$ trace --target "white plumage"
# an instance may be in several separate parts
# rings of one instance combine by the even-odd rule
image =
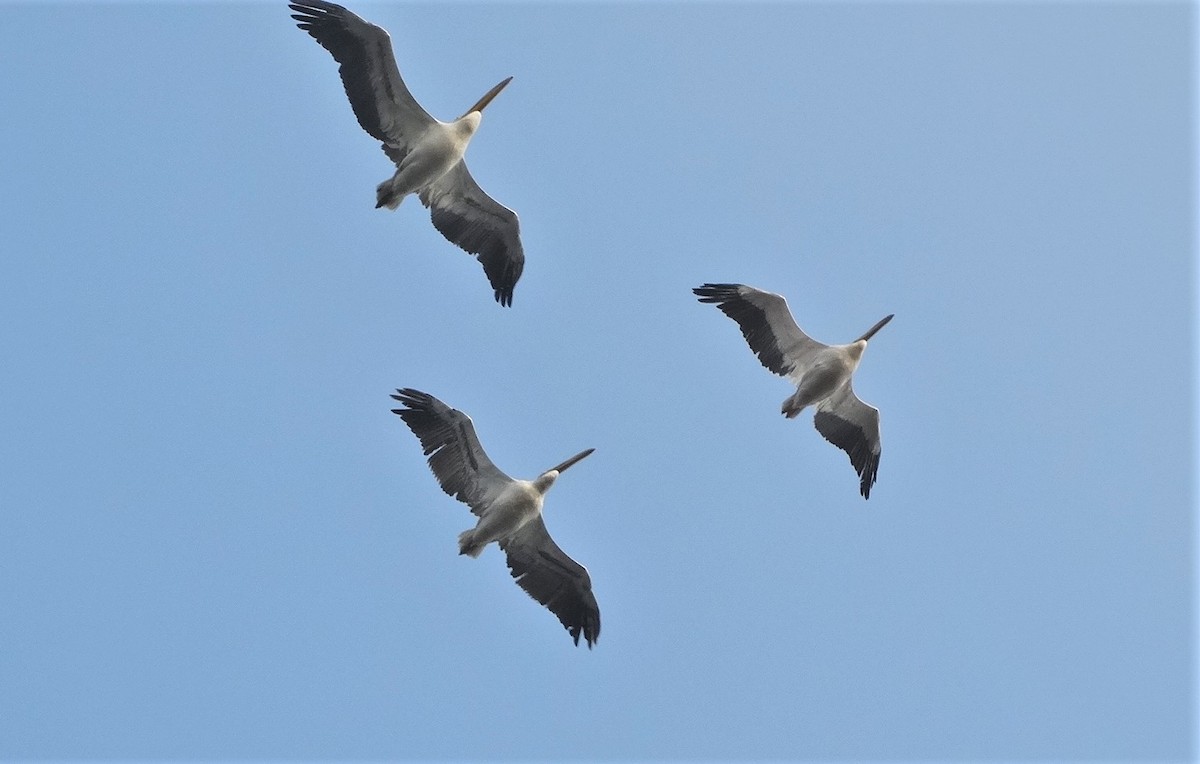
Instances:
[[[590,649],[600,634],[600,616],[587,570],[561,550],[549,535],[541,515],[545,494],[563,471],[594,452],[590,448],[559,464],[530,481],[513,479],[495,466],[481,446],[470,417],[426,393],[406,388],[391,396],[406,408],[394,409],[420,441],[434,475],[445,492],[468,505],[479,520],[474,528],[459,534],[460,554],[478,557],[486,545],[496,541],[507,556],[508,567],[519,586],[554,613],[577,643],[582,635]]]
[[[812,339],[799,328],[782,296],[739,284],[709,284],[693,289],[701,302],[714,304],[738,324],[751,349],[767,369],[792,381],[798,389],[782,403],[782,413],[789,418],[797,417],[808,405],[815,405],[814,426],[827,440],[846,452],[860,479],[860,493],[866,500],[876,479],[881,450],[878,410],[858,398],[852,388],[851,379],[860,362],[869,339],[894,317],[889,314],[851,344],[843,345],[826,345]]]
[[[462,156],[480,124],[484,107],[511,81],[510,77],[497,84],[461,117],[446,124],[430,116],[412,96],[400,76],[388,33],[339,5],[321,0],[296,0],[288,6],[297,13],[291,17],[336,58],[345,90],[356,118],[366,132],[383,143],[382,148],[396,166],[395,175],[377,186],[377,207],[396,208],[408,194],[415,193],[431,213],[432,223],[447,239],[478,258],[494,290],[495,299],[503,306],[511,305],[514,288],[522,273],[524,262],[517,215],[482,191],[467,169]]]

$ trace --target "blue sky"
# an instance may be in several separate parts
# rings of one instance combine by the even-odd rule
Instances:
[[[490,108],[467,156],[480,185],[520,214],[528,262],[511,310],[496,306],[479,266],[441,238],[412,199],[393,214],[373,209],[375,184],[391,175],[386,158],[355,123],[330,59],[276,4],[5,4],[6,62],[1,71],[0,308],[0,758],[747,759],[1190,759],[1195,752],[1195,7],[1184,3],[958,4],[355,4],[351,9],[390,30],[409,87],[433,115],[452,119],[501,77],[515,79]],[[387,395],[401,385],[423,389],[470,414],[491,457],[508,473],[528,478],[587,446],[597,449],[550,492],[545,520],[562,547],[591,570],[604,624],[596,650],[576,649],[555,619],[512,584],[495,548],[476,561],[456,556],[455,538],[474,518],[440,491]],[[739,281],[786,295],[802,327],[820,341],[848,342],[888,312],[897,316],[870,344],[854,385],[882,413],[883,457],[871,500],[863,502],[846,456],[777,410],[790,387],[758,366],[733,323],[689,292],[703,281]]]

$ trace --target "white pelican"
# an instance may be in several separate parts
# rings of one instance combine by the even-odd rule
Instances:
[[[470,417],[426,393],[406,388],[391,396],[407,408],[393,409],[419,439],[430,467],[445,493],[467,504],[480,519],[475,527],[458,535],[460,554],[478,557],[485,546],[495,540],[506,554],[508,567],[520,587],[557,616],[577,644],[582,634],[590,650],[600,634],[600,617],[588,570],[564,553],[551,538],[541,517],[545,494],[563,471],[594,452],[591,447],[541,474],[532,481],[512,479],[494,465],[479,442]]]
[[[411,95],[400,75],[387,32],[339,5],[321,0],[296,0],[288,5],[299,25],[331,53],[338,64],[344,87],[358,122],[367,133],[381,142],[384,152],[398,167],[393,177],[377,186],[377,207],[396,208],[407,194],[416,193],[423,205],[430,209],[433,224],[449,241],[478,257],[501,305],[511,306],[514,288],[523,270],[524,258],[516,213],[485,194],[469,173],[463,159],[468,144],[480,125],[483,110],[511,80],[511,76],[493,87],[461,117],[447,124],[430,116]]]
[[[810,338],[798,327],[783,296],[738,284],[709,284],[692,289],[702,302],[714,304],[737,323],[750,347],[767,369],[797,384],[797,390],[782,403],[782,414],[793,419],[807,406],[816,404],[815,427],[829,442],[846,452],[860,479],[860,493],[866,500],[876,479],[881,450],[878,410],[858,398],[853,391],[850,379],[858,366],[869,339],[894,317],[890,314],[849,345],[825,345]]]

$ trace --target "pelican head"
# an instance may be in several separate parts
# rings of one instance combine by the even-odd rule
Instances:
[[[473,112],[481,112],[511,81],[514,77],[510,76],[492,88],[485,94],[470,108],[464,113],[463,117],[465,117]]]
[[[559,475],[567,469],[594,452],[594,448],[589,448],[584,451],[579,453],[563,462],[548,470],[538,477],[534,482],[539,491],[544,494],[555,481]]]
[[[895,314],[890,314],[878,322],[871,328],[856,340],[856,342],[865,342],[867,341],[893,318]]]

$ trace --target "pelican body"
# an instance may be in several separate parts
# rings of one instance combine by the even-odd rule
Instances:
[[[382,149],[397,167],[393,176],[376,187],[376,208],[396,209],[407,195],[415,194],[430,211],[434,226],[448,240],[479,259],[501,305],[511,306],[513,290],[523,270],[524,256],[516,213],[484,193],[467,170],[463,155],[481,123],[483,110],[511,80],[510,76],[493,87],[459,118],[447,124],[432,117],[416,101],[401,78],[388,33],[337,4],[320,0],[294,0],[289,6],[298,25],[333,55],[354,114],[363,129],[382,143]]]
[[[475,557],[479,556],[487,544],[501,541],[517,534],[530,522],[541,517],[545,495],[564,470],[592,453],[594,449],[588,449],[547,471],[532,481],[513,479],[484,511],[474,529],[465,531],[459,535],[459,553]]]
[[[600,617],[587,569],[565,554],[550,537],[542,517],[545,496],[560,474],[595,451],[589,448],[544,472],[532,481],[512,479],[494,465],[480,444],[470,417],[422,391],[406,388],[391,396],[405,407],[394,410],[418,438],[434,474],[445,493],[467,504],[479,519],[474,527],[458,536],[459,553],[477,558],[488,544],[495,542],[504,551],[512,576],[524,591],[555,614],[578,645],[581,635],[591,649],[600,632]]]
[[[781,412],[789,419],[797,417],[806,407],[829,399],[840,388],[848,383],[860,364],[868,339],[861,338],[849,344],[826,346],[814,349],[807,368],[788,375],[797,385],[797,390],[782,403]],[[891,319],[890,314],[871,330],[871,335]]]
[[[513,78],[509,77],[496,85],[462,116],[448,124],[432,118],[406,147],[385,144],[384,150],[398,167],[391,179],[378,185],[376,208],[385,207],[395,210],[407,195],[421,192],[443,178],[462,161],[471,138],[475,135],[482,121],[482,110]]]
[[[478,130],[482,115],[477,111],[473,111],[450,123],[433,122],[415,139],[407,153],[398,161],[396,170],[392,178],[377,185],[377,208],[396,209],[407,195],[417,192],[444,176],[457,162],[462,160],[470,140]]]
[[[814,425],[824,438],[847,453],[860,479],[860,494],[867,500],[876,480],[881,448],[878,410],[858,398],[853,392],[851,380],[860,363],[868,341],[894,317],[889,314],[852,343],[841,345],[826,345],[812,339],[799,328],[782,296],[739,284],[709,284],[693,289],[701,302],[714,304],[738,324],[749,346],[766,368],[796,384],[796,391],[782,402],[781,411],[788,419],[794,418],[809,406],[815,406]]]

